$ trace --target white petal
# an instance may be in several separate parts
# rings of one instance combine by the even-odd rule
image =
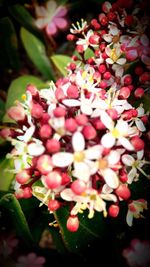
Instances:
[[[39,18],[35,21],[35,25],[40,29],[42,29],[48,24],[49,20],[47,17],[45,18]]]
[[[111,133],[106,133],[101,139],[101,143],[104,147],[109,148],[113,147],[115,143],[115,139],[112,135]]]
[[[45,148],[42,144],[38,143],[30,143],[27,148],[29,155],[34,156],[39,156],[43,154],[45,150]]]
[[[108,162],[110,165],[114,165],[114,164],[118,163],[118,162],[120,159],[120,154],[116,151],[112,150],[109,154],[107,158]]]
[[[146,131],[146,127],[145,127],[143,122],[141,122],[143,121],[137,118],[135,121],[135,123],[138,129],[142,132]]]
[[[104,111],[102,111],[101,114],[101,120],[102,122],[106,127],[107,128],[110,130],[113,128],[114,124],[114,123],[110,116]]]
[[[141,150],[137,152],[137,159],[140,160],[143,158],[144,154],[144,150]]]
[[[136,109],[138,113],[138,117],[139,117],[143,116],[145,111],[143,107],[141,106],[140,106]]]
[[[103,188],[102,186],[102,191],[100,191],[104,194],[107,194],[112,193],[113,189],[111,188],[106,184],[104,184]]]
[[[127,135],[128,133],[128,131],[129,127],[127,122],[122,120],[120,120],[117,122],[116,129],[120,131],[119,132],[123,135]]]
[[[63,104],[67,106],[72,107],[80,106],[80,101],[73,99],[66,99],[62,101]]]
[[[78,179],[85,181],[83,182],[87,182],[89,180],[91,172],[89,171],[91,171],[89,166],[83,162],[78,162],[80,163],[76,163],[74,164],[75,170],[73,172],[73,176],[77,177],[75,178],[80,178]]]
[[[149,45],[149,38],[144,34],[143,34],[140,39],[140,40],[142,44],[142,45],[147,46]]]
[[[126,154],[122,156],[122,161],[125,165],[130,166],[132,166],[134,164],[135,160],[131,155]]]
[[[126,221],[129,226],[132,226],[133,220],[133,214],[128,210],[126,218]]]
[[[128,181],[127,179],[128,184],[131,184],[136,176],[137,172],[136,168],[132,168],[128,174]]]
[[[101,114],[101,109],[95,109],[92,114],[91,116],[92,118],[99,117]]]
[[[35,130],[35,126],[33,124],[31,127],[27,129],[24,135],[25,136],[18,136],[18,139],[25,142],[28,142],[31,138],[32,137]]]
[[[53,16],[57,8],[57,5],[55,1],[53,0],[49,0],[51,1],[47,1],[46,5],[48,12],[52,14]]]
[[[83,101],[81,104],[81,109],[82,113],[86,114],[87,115],[91,115],[93,111],[92,106],[91,108],[91,103],[89,101],[85,102],[87,101]]]
[[[118,177],[117,177],[116,173],[112,170],[108,168],[109,169],[106,169],[102,171],[102,176],[103,174],[104,179],[108,186],[114,189],[118,187],[119,183]]]
[[[85,142],[84,137],[80,132],[76,132],[73,134],[72,141],[72,145],[75,152],[79,152],[83,151],[85,147]]]
[[[70,165],[71,163],[72,165],[73,159],[73,154],[71,153],[64,152],[60,152],[55,154],[52,156],[52,161],[55,166],[60,167],[66,167]]]
[[[116,61],[119,65],[124,65],[126,63],[126,59],[125,58],[121,58]]]
[[[124,147],[128,150],[131,151],[135,150],[134,149],[133,145],[130,143],[128,139],[124,137],[121,137],[120,136],[119,141],[122,145]]]
[[[103,199],[116,202],[117,200],[117,199],[116,195],[112,194],[101,194],[101,196]]]
[[[62,198],[63,199],[67,201],[72,201],[74,197],[74,193],[73,192],[70,188],[67,188],[63,190],[60,194]]]
[[[110,58],[106,58],[106,62],[109,64],[113,64],[115,62]]]
[[[102,151],[103,149],[101,145],[96,145],[84,151],[86,158],[89,159],[93,160],[94,159],[99,159],[101,157]]]
[[[112,36],[109,34],[104,34],[103,37],[104,40],[109,43],[112,41]]]

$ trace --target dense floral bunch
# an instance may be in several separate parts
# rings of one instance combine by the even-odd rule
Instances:
[[[141,11],[137,6],[131,14],[131,2],[127,10],[120,4],[124,1],[119,1],[113,5],[106,1],[102,6],[102,12],[97,19],[93,19],[90,24],[82,20],[71,28],[67,39],[76,42],[77,55],[73,55],[73,62],[67,65],[68,75],[64,78],[58,79],[56,83],[50,82],[49,87],[38,91],[34,85],[29,84],[26,89],[26,94],[22,96],[23,101],[10,108],[7,113],[17,124],[16,129],[5,129],[1,131],[1,136],[6,137],[11,141],[14,150],[7,156],[14,159],[16,177],[15,188],[15,194],[17,198],[29,198],[33,195],[42,201],[40,205],[46,204],[51,214],[66,204],[70,206],[70,214],[66,223],[68,230],[77,231],[79,224],[78,214],[88,210],[88,218],[92,218],[95,211],[100,212],[105,216],[118,217],[120,202],[124,201],[128,208],[126,219],[128,225],[131,226],[134,218],[142,217],[141,212],[147,208],[147,201],[143,199],[132,199],[132,192],[130,185],[140,179],[139,173],[147,177],[148,175],[144,172],[143,167],[147,162],[144,155],[144,140],[143,136],[148,122],[148,117],[141,103],[135,107],[135,100],[140,100],[148,86],[150,79],[149,65],[150,59],[150,53],[149,40],[146,34],[147,18],[141,18]],[[86,51],[90,51],[91,56],[86,59]],[[129,72],[132,65],[132,74]]]

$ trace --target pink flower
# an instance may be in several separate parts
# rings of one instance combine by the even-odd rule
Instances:
[[[127,262],[130,267],[148,267],[150,263],[150,242],[146,240],[141,241],[137,239],[133,239],[130,244],[130,247],[127,248],[123,250],[123,254],[122,254],[125,258]]]
[[[36,5],[35,10],[35,11],[37,18],[35,22],[36,26],[40,29],[45,29],[46,33],[48,36],[53,35],[55,35],[59,29],[64,29],[66,28],[68,24],[67,19],[64,18],[67,13],[67,8],[63,6],[57,6],[57,4],[55,1],[51,0],[47,2],[45,7]]]
[[[43,267],[43,265],[45,262],[45,258],[41,256],[37,256],[36,254],[31,252],[30,254],[29,252],[29,254],[25,256],[21,256],[18,258],[18,262],[16,266],[19,267],[35,267],[33,266],[39,267]]]
[[[1,238],[0,243],[0,254],[6,255],[10,255],[13,251],[14,248],[18,245],[18,241],[13,233],[9,235],[5,237],[5,236]]]

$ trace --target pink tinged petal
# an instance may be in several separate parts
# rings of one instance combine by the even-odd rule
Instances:
[[[49,13],[55,14],[57,7],[57,3],[55,1],[51,0],[46,2],[46,7]]]
[[[101,157],[103,148],[101,147],[103,146],[97,145],[95,146],[94,146],[84,151],[86,158],[89,159],[93,160],[94,159],[99,159]]]
[[[102,123],[106,126],[106,128],[110,130],[114,127],[114,123],[110,116],[104,111],[102,111],[101,114],[101,119]]]
[[[75,107],[80,106],[81,102],[80,104],[80,101],[72,99],[66,99],[62,101],[63,104],[70,107]]]
[[[81,180],[85,182],[89,182],[88,181],[90,177],[91,172],[89,171],[91,171],[89,166],[83,162],[78,162],[80,163],[76,163],[74,164],[75,170],[73,172],[73,176],[75,176],[75,177],[80,179]]]
[[[142,132],[146,131],[146,127],[145,127],[143,122],[141,122],[143,121],[137,118],[135,121],[135,123],[138,129]]]
[[[140,39],[140,40],[142,44],[142,45],[147,46],[149,45],[149,38],[144,34],[143,34]]]
[[[124,147],[128,150],[131,151],[135,150],[134,149],[133,145],[130,143],[128,139],[124,137],[121,137],[120,136],[119,141],[122,145]]]
[[[45,7],[36,5],[35,8],[35,12],[38,18],[39,17],[47,17],[48,15],[48,13]]]
[[[104,40],[109,43],[112,41],[112,36],[109,34],[104,34],[103,37]]]
[[[66,15],[68,11],[66,7],[59,7],[57,12],[56,15],[58,17],[62,17]]]
[[[139,106],[141,107],[139,107],[136,109],[138,113],[138,117],[139,117],[143,116],[145,111],[143,107]]]
[[[134,164],[135,160],[131,155],[126,154],[122,156],[122,161],[125,165],[130,166],[132,166]]]
[[[109,169],[106,169],[102,171],[102,176],[103,174],[104,179],[108,186],[114,189],[118,187],[119,183],[119,182],[118,178],[116,174],[113,170]]]
[[[132,226],[133,222],[133,214],[128,210],[126,218],[126,221],[129,226]]]
[[[137,159],[140,160],[143,158],[144,154],[144,150],[141,150],[137,152]]]
[[[113,189],[111,188],[106,184],[104,184],[104,185],[101,192],[104,194],[108,194],[112,193]]]
[[[35,253],[29,253],[27,257],[29,261],[34,261],[37,257]]]
[[[111,151],[108,156],[107,158],[108,162],[110,165],[114,165],[114,164],[118,163],[118,162],[120,159],[120,154],[116,151]]]
[[[45,148],[42,144],[38,143],[30,143],[27,148],[29,155],[34,156],[39,156],[43,154],[45,150]]]
[[[84,137],[80,132],[76,132],[73,134],[72,141],[72,145],[75,152],[79,152],[83,151],[85,147],[85,142]]]
[[[113,194],[101,194],[101,197],[105,200],[116,202],[117,201],[117,197]]]
[[[72,201],[74,199],[74,195],[73,191],[69,188],[67,188],[63,190],[60,194],[62,198],[63,199],[67,201]]]
[[[46,29],[46,33],[49,35],[53,35],[56,34],[57,30],[55,23],[52,21],[47,25]]]
[[[116,63],[120,65],[124,65],[126,63],[126,59],[125,58],[121,58],[117,60]]]
[[[99,109],[95,109],[92,114],[91,116],[92,118],[99,117],[101,114],[101,110]]]
[[[35,21],[35,25],[40,29],[42,29],[46,27],[49,21],[49,19],[45,18],[40,18]]]
[[[40,265],[40,266],[39,267],[44,267],[42,266],[41,265],[42,265],[46,262],[45,258],[41,256],[37,257],[37,259],[35,260],[35,264],[37,264],[37,266]]]
[[[137,172],[136,168],[132,168],[128,174],[128,178],[127,183],[130,184],[132,183],[137,174]]]
[[[113,64],[115,62],[110,58],[106,58],[106,62],[109,64]]]
[[[104,135],[101,139],[101,143],[104,147],[109,148],[113,147],[115,143],[115,139],[116,140],[112,135],[111,133],[108,133]]]
[[[53,20],[53,21],[59,29],[63,29],[66,28],[67,24],[68,24],[66,19],[57,17],[56,16]]]
[[[54,154],[52,157],[52,161],[55,166],[60,167],[66,167],[70,165],[71,163],[72,165],[73,159],[73,154],[65,152],[61,152]]]
[[[146,65],[150,65],[150,57],[146,56],[147,55],[142,55],[141,58],[142,62]]]
[[[116,26],[112,25],[110,27],[110,33],[115,36],[116,35],[118,35],[119,31],[119,30]]]

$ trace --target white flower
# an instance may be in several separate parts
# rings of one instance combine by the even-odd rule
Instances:
[[[89,43],[89,38],[94,34],[93,30],[89,30],[86,35],[84,32],[83,34],[84,38],[79,38],[77,42],[75,43],[78,45],[82,45],[84,50],[85,51],[88,47],[89,45],[93,47],[98,47],[98,45],[97,44],[93,44]]]
[[[103,135],[101,139],[101,143],[104,147],[109,148],[113,147],[116,143],[116,140],[125,148],[128,150],[134,150],[134,148],[132,144],[130,142],[127,137],[131,135],[134,130],[135,129],[130,128],[127,122],[120,119],[118,120],[116,126],[113,120],[110,117],[104,110],[101,114],[101,120],[106,127],[108,130],[109,128],[109,132]]]
[[[71,27],[70,31],[72,34],[80,33],[86,29],[88,27],[87,22],[88,21],[84,21],[82,18],[81,21],[82,22],[77,22],[75,26],[75,24],[72,24],[72,29]]]
[[[119,44],[115,44],[112,49],[111,49],[108,45],[105,50],[106,54],[110,57],[106,59],[106,62],[111,65],[115,63],[119,64],[120,65],[124,65],[126,62],[126,58],[120,57],[122,56],[122,52],[120,48],[120,45]]]
[[[74,151],[73,153],[67,152],[59,152],[53,155],[52,157],[52,161],[54,165],[54,166],[61,167],[67,167],[72,165],[73,162],[74,168],[72,172],[72,175],[86,182],[89,180],[90,176],[91,175],[95,173],[97,169],[96,168],[95,162],[92,160],[97,160],[101,155],[102,151],[102,147],[100,145],[96,145],[90,148],[86,149],[85,148],[85,142],[84,137],[80,132],[76,132],[73,134],[72,141],[72,146]]]
[[[128,154],[124,154],[122,157],[122,161],[127,167],[128,170],[129,168],[128,177],[128,184],[130,184],[139,177],[139,175],[138,171],[140,171],[144,176],[148,177],[148,176],[144,171],[142,168],[145,163],[150,163],[144,160],[142,160],[144,152],[142,149],[141,151],[137,152],[137,159],[132,156]]]
[[[143,199],[140,199],[136,200],[135,201],[133,200],[128,206],[128,210],[126,218],[127,224],[130,226],[132,226],[133,222],[133,218],[144,218],[144,217],[141,213],[145,208],[147,211],[147,201]]]

